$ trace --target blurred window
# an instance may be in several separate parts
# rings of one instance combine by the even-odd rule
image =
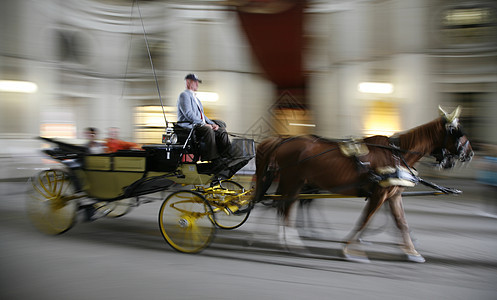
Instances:
[[[59,61],[64,62],[75,63],[80,64],[84,64],[88,62],[90,50],[89,41],[85,35],[80,32],[75,31],[71,30],[59,30],[57,33],[58,57]]]
[[[165,133],[165,121],[163,111],[161,106],[139,106],[134,109],[135,137],[135,141],[140,144],[154,144],[161,143],[163,133]],[[168,122],[177,122],[176,107],[164,106],[164,111]]]
[[[463,108],[463,112],[460,118],[460,121],[463,127],[465,133],[471,141],[475,140],[482,141],[487,141],[490,134],[489,130],[496,130],[493,128],[487,128],[491,122],[489,119],[494,117],[491,107],[486,106],[486,99],[490,98],[486,93],[480,92],[460,92],[458,93],[451,93],[450,98],[452,103],[450,105],[454,107],[460,104]]]
[[[49,123],[45,123],[40,125],[40,136],[52,138],[69,138],[73,139],[76,138],[76,128],[75,124],[53,123],[47,124]]]
[[[444,10],[441,16],[440,24],[441,26],[441,34],[442,42],[447,45],[476,45],[487,44],[496,42],[495,37],[497,33],[497,10],[495,6],[477,5],[471,5],[473,6],[455,7]]]
[[[162,70],[166,68],[166,53],[168,49],[167,43],[165,41],[155,40],[149,40],[149,49],[147,49],[147,45],[143,39],[136,38],[136,42],[134,42],[130,50],[132,55],[132,62],[131,66],[132,70],[136,71],[141,70],[145,70],[149,71],[151,67],[149,53],[150,50],[150,55],[155,69]]]

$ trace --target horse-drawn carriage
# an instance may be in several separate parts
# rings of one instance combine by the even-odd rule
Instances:
[[[359,243],[361,234],[372,217],[384,203],[388,203],[403,240],[401,247],[409,260],[423,263],[424,258],[416,251],[410,237],[402,203],[405,188],[421,183],[437,190],[434,194],[461,193],[457,190],[437,186],[418,177],[412,166],[426,155],[434,156],[441,168],[452,168],[457,160],[470,161],[473,153],[470,143],[458,123],[460,108],[449,114],[440,109],[441,117],[433,121],[392,137],[372,136],[360,141],[346,141],[346,148],[341,147],[344,141],[329,140],[314,136],[304,136],[284,138],[275,137],[264,140],[257,146],[256,161],[256,185],[253,193],[229,178],[254,158],[254,141],[246,139],[233,140],[236,154],[221,167],[199,161],[198,143],[194,142],[193,130],[184,134],[179,143],[173,143],[172,131],[164,138],[165,144],[143,146],[144,151],[123,151],[111,154],[89,155],[76,146],[48,139],[59,146],[44,152],[66,165],[63,170],[46,170],[33,177],[28,205],[29,214],[34,224],[44,232],[55,234],[68,230],[74,222],[76,212],[80,209],[94,209],[108,215],[118,216],[125,213],[130,206],[130,198],[134,198],[134,205],[140,204],[140,197],[154,192],[168,190],[173,192],[163,200],[159,213],[159,226],[164,239],[176,250],[189,253],[199,252],[211,243],[216,227],[228,229],[236,228],[245,222],[254,204],[268,198],[278,203],[279,213],[287,222],[290,208],[297,199],[347,197],[365,197],[368,201],[357,227],[345,242],[344,257],[359,261],[365,257],[365,253],[353,248]],[[308,195],[300,194],[304,185],[336,193],[325,195],[317,193]],[[276,194],[268,194],[267,190],[275,178],[279,178]],[[190,189],[176,189],[176,185],[191,185]],[[89,197],[92,203],[85,203]]]
[[[175,249],[182,252],[198,252],[208,246],[213,239],[216,227],[231,229],[238,227],[247,219],[250,211],[248,197],[242,197],[248,193],[242,185],[230,179],[234,174],[248,163],[254,157],[254,140],[238,138],[232,140],[231,157],[219,165],[200,161],[200,143],[195,140],[194,128],[186,130],[175,125],[175,129],[169,128],[163,138],[164,144],[143,145],[143,150],[121,150],[113,153],[99,154],[89,154],[84,147],[49,138],[41,138],[57,147],[43,150],[44,153],[61,162],[61,167],[42,171],[31,178],[28,193],[27,210],[32,223],[41,231],[50,234],[60,234],[70,229],[75,224],[77,214],[82,214],[88,219],[94,219],[101,216],[118,217],[127,213],[131,208],[150,201],[150,194],[162,191],[172,192],[165,198],[159,212],[159,226],[164,239]]]
[[[63,168],[51,169],[40,172],[31,179],[28,201],[28,214],[34,225],[42,231],[51,234],[63,233],[73,226],[78,211],[86,212],[89,219],[98,214],[117,217],[125,214],[132,207],[148,201],[146,195],[166,190],[171,192],[163,201],[159,213],[159,226],[164,239],[175,249],[182,252],[196,253],[207,247],[213,238],[216,227],[228,229],[236,228],[245,222],[254,204],[267,198],[279,203],[278,207],[282,216],[287,218],[291,206],[298,198],[324,198],[324,194],[299,195],[304,185],[353,197],[365,197],[369,200],[359,224],[345,243],[344,252],[345,257],[364,256],[361,252],[349,249],[359,242],[360,235],[370,219],[383,203],[388,202],[403,239],[402,249],[411,261],[425,261],[416,250],[410,238],[402,204],[403,189],[421,182],[444,193],[459,192],[429,183],[418,177],[412,166],[425,155],[433,155],[442,167],[453,167],[456,159],[469,162],[473,154],[470,144],[458,124],[459,108],[449,114],[440,109],[442,117],[394,137],[378,136],[368,137],[358,143],[354,141],[348,143],[352,151],[339,152],[341,142],[313,136],[282,138],[269,138],[258,145],[256,157],[256,185],[253,193],[229,178],[254,158],[254,141],[247,139],[233,140],[236,153],[221,166],[199,161],[200,143],[195,141],[194,129],[185,132],[176,127],[169,128],[165,115],[166,131],[162,144],[144,146],[142,151],[120,151],[109,154],[88,154],[85,148],[52,139],[44,139],[57,147],[43,151],[62,163]],[[144,25],[142,20],[143,33],[161,104],[162,100]],[[279,178],[277,193],[272,195],[266,193],[275,177]],[[139,0],[132,3],[139,9]]]

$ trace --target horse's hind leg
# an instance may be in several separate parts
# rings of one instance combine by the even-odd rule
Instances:
[[[289,176],[282,176],[281,175],[277,193],[281,194],[282,198],[279,203],[278,210],[282,223],[279,229],[279,234],[280,242],[286,246],[288,250],[295,250],[300,251],[306,247],[301,240],[295,225],[295,218],[292,217],[292,211],[293,205],[298,198],[303,182],[301,182],[296,179]]]
[[[394,217],[396,224],[400,231],[403,240],[403,244],[402,249],[407,256],[407,260],[415,262],[425,262],[425,260],[415,249],[414,245],[410,236],[409,231],[408,225],[406,220],[402,202],[401,190],[399,190],[393,197],[389,198],[389,203],[393,217]]]
[[[287,174],[282,174],[280,177],[280,181],[276,193],[281,195],[281,201],[280,199],[277,206],[278,208],[278,212],[281,217],[285,225],[293,226],[294,221],[291,216],[293,205],[298,198],[303,185],[303,181],[296,178]]]

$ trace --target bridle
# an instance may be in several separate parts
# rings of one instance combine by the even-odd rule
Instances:
[[[467,157],[464,153],[468,153],[468,148],[470,144],[456,118],[451,122],[446,121],[445,126],[446,132],[445,130],[444,140],[442,148],[437,149],[430,154],[436,158],[438,167],[445,169],[454,167],[457,159],[464,161],[469,160],[472,156],[472,151]],[[450,146],[449,137],[453,137],[456,141],[454,147],[457,150],[453,154],[449,149]]]

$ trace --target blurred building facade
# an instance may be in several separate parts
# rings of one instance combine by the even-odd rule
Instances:
[[[475,0],[348,0],[268,1],[164,0],[135,2],[131,0],[2,0],[0,40],[0,79],[34,82],[38,89],[32,93],[0,91],[0,144],[5,157],[40,144],[32,138],[40,135],[81,138],[85,127],[98,127],[104,139],[106,127],[121,127],[121,138],[138,142],[159,142],[165,124],[160,105],[162,99],[168,121],[175,121],[175,105],[178,94],[183,90],[185,73],[194,72],[204,80],[198,91],[211,93],[215,101],[204,104],[209,115],[227,121],[230,131],[259,137],[276,133],[295,134],[310,132],[328,137],[364,136],[370,134],[391,134],[428,122],[436,117],[438,104],[450,109],[463,105],[463,122],[471,140],[483,143],[497,144],[497,120],[494,116],[497,111],[497,8],[495,1]],[[249,38],[240,18],[241,11],[272,16],[285,13],[297,5],[302,5],[302,49],[290,49],[283,44],[275,52],[300,51],[305,82],[302,95],[275,83],[254,51],[254,41]],[[373,83],[373,90],[361,90],[361,83]],[[157,88],[148,53],[150,52],[158,81]],[[292,35],[284,27],[274,34]],[[285,73],[285,63],[278,70]]]

